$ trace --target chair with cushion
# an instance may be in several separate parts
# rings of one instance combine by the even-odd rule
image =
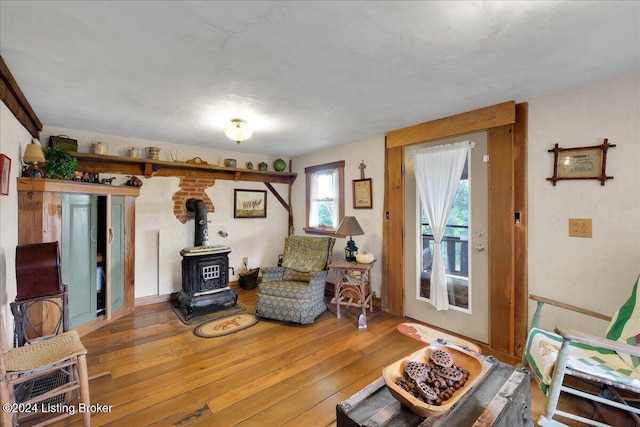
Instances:
[[[625,411],[635,420],[636,426],[640,421],[638,407],[630,404],[630,400],[637,400],[640,395],[640,349],[637,345],[640,334],[640,294],[638,294],[638,280],[636,280],[631,297],[618,311],[613,318],[596,312],[546,298],[530,295],[537,305],[522,361],[529,365],[546,397],[545,413],[537,422],[542,426],[555,426],[564,425],[555,421],[555,417],[561,417],[596,426],[606,426],[606,424],[558,409],[560,393],[566,393]],[[582,332],[559,327],[555,327],[553,332],[539,328],[542,307],[546,304],[576,312],[610,322],[605,338]]]
[[[328,308],[324,300],[325,285],[332,254],[335,238],[329,237],[322,237],[300,236],[290,235],[285,240],[285,246],[282,258],[282,264],[277,267],[262,268],[262,282],[258,286],[258,295],[256,307],[256,315],[263,318],[306,324],[311,323]]]

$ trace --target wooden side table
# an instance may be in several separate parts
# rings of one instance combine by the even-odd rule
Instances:
[[[374,295],[370,287],[370,271],[375,261],[375,259],[372,263],[366,264],[341,260],[330,264],[329,269],[336,272],[336,279],[334,296],[330,302],[337,305],[337,317],[341,318],[340,309],[341,306],[347,306],[362,307],[362,313],[366,321],[366,310],[368,307],[372,313],[373,305],[372,299]]]

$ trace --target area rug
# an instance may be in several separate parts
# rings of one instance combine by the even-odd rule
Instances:
[[[193,313],[189,320],[185,320],[184,312],[177,306],[172,306],[172,309],[183,324],[187,325],[200,324],[204,322],[228,316],[232,314],[238,313],[246,311],[246,307],[242,304],[238,303],[236,305],[225,308],[222,310],[211,312],[201,312],[197,310]]]
[[[477,353],[481,353],[481,348],[474,343],[459,337],[435,329],[422,324],[405,322],[397,325],[397,330],[405,335],[417,340],[430,344],[438,342],[444,342],[462,347],[466,347]]]
[[[255,315],[247,313],[240,313],[209,321],[202,324],[196,327],[193,332],[196,336],[204,338],[212,338],[219,337],[235,333],[248,328],[254,325],[258,322],[258,318]]]

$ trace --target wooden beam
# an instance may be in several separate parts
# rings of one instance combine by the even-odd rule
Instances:
[[[439,139],[479,131],[483,131],[487,129],[515,122],[515,101],[509,101],[503,103],[431,121],[392,131],[387,133],[386,142],[387,148],[399,147],[407,145]]]
[[[488,130],[488,149],[490,164],[488,169],[489,189],[489,226],[488,241],[490,250],[489,271],[490,306],[489,343],[492,349],[510,354],[514,352],[514,319],[515,315],[514,294],[514,241],[513,220],[514,216],[513,191],[513,140],[512,125],[506,125]]]
[[[386,148],[385,191],[385,198],[383,216],[383,243],[382,266],[383,274],[381,299],[383,308],[395,315],[404,315],[404,263],[403,240],[404,217],[403,202],[403,166],[402,147]]]
[[[33,137],[37,138],[42,128],[42,124],[33,110],[14,78],[3,59],[0,55],[0,98],[12,113]]]
[[[518,261],[514,265],[514,290],[515,324],[514,328],[515,356],[521,359],[528,333],[528,259],[527,255],[528,239],[528,182],[527,178],[528,172],[527,164],[528,160],[527,136],[528,122],[528,103],[518,103],[516,107],[516,122],[513,129],[514,159],[514,215],[514,259]]]

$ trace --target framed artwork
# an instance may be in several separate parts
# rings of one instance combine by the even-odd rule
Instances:
[[[372,208],[372,179],[370,178],[363,179],[353,180],[353,208],[357,209]]]
[[[556,143],[553,149],[547,151],[554,153],[554,167],[553,176],[547,179],[555,186],[557,181],[562,180],[589,179],[594,179],[599,180],[603,186],[606,180],[614,178],[606,175],[606,156],[608,148],[614,147],[617,145],[608,143],[608,139],[604,139],[603,145],[572,148],[560,148]]]
[[[0,154],[0,173],[1,181],[0,190],[0,194],[5,195],[9,194],[10,173],[11,165],[11,159],[7,156],[3,154]]]
[[[267,194],[266,190],[257,190],[235,189],[234,192],[234,218],[266,218],[267,212]]]

